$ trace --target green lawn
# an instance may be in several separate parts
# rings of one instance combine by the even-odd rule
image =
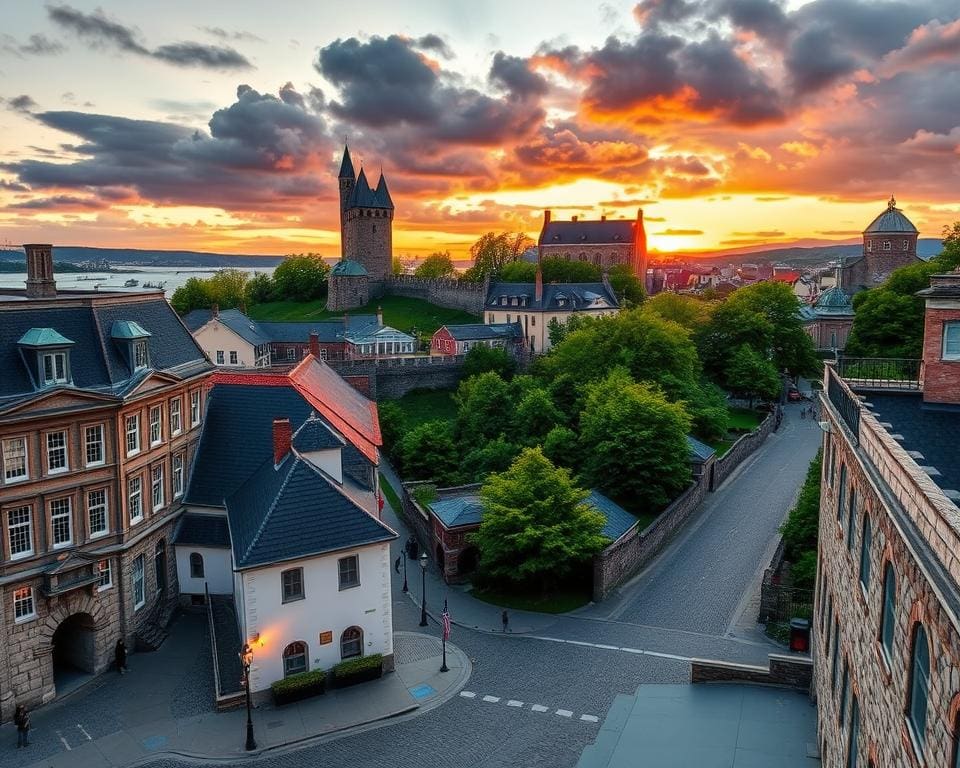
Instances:
[[[401,514],[402,506],[401,500],[392,486],[383,473],[379,473],[380,485],[386,500],[397,514]]]
[[[436,420],[453,421],[458,413],[452,390],[415,390],[405,395],[395,402],[401,407],[406,416],[407,428],[412,429],[428,421]]]
[[[757,411],[743,408],[732,408],[729,410],[730,424],[730,430],[748,432],[758,427],[766,415]]]
[[[492,590],[483,590],[474,588],[470,592],[471,596],[485,602],[505,608],[555,614],[569,612],[590,602],[592,598],[590,591],[563,591],[544,596],[536,596],[513,592],[509,593]]]
[[[351,314],[375,314],[379,305],[383,310],[385,324],[404,332],[419,331],[422,336],[431,336],[441,325],[454,324],[479,323],[481,319],[477,316],[459,310],[443,308],[418,299],[393,296],[386,296],[371,302],[365,307],[351,310]],[[304,321],[334,319],[344,316],[342,312],[330,312],[325,309],[325,300],[315,300],[308,302],[279,301],[255,305],[250,308],[250,316],[255,320],[280,322],[285,321]]]

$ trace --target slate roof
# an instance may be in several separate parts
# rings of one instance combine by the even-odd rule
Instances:
[[[344,320],[329,320],[313,322],[260,322],[259,326],[272,342],[307,342],[311,332],[316,332],[320,342],[331,343],[344,340]],[[354,330],[369,325],[377,323],[377,315],[347,315],[347,322],[349,329]]]
[[[211,318],[213,314],[212,309],[195,309],[180,318],[185,326],[192,332],[196,331],[208,322]]]
[[[314,414],[309,417],[292,435],[292,446],[303,453],[333,449],[342,449],[347,442],[334,433],[332,429]]]
[[[370,208],[393,209],[394,206],[382,172],[376,190],[370,188],[364,169],[361,169],[347,203],[347,208]]]
[[[338,178],[344,178],[355,179],[355,173],[348,147],[345,145],[340,169],[338,174]]]
[[[691,459],[701,463],[707,461],[710,457],[715,455],[715,451],[712,447],[687,434],[686,438]]]
[[[960,434],[960,408],[924,405],[921,393],[900,394],[871,392],[865,395],[871,409],[880,421],[891,424],[890,433],[902,435],[904,440],[898,440],[905,450],[919,452],[924,457],[914,459],[921,468],[932,468],[935,472],[930,472],[931,480],[942,489],[957,494],[951,496],[956,504],[960,507],[960,444],[955,437]]]
[[[592,308],[617,308],[619,304],[613,291],[604,282],[586,283],[551,283],[543,285],[542,302],[535,301],[536,289],[535,283],[518,283],[499,282],[490,284],[485,303],[486,308],[497,308],[509,311],[516,309],[524,309],[528,311],[568,311]],[[521,301],[516,306],[510,303],[513,298],[517,298]],[[507,297],[507,305],[500,305],[501,297]],[[602,302],[597,306],[598,301]]]
[[[864,230],[864,234],[887,233],[918,233],[918,230],[904,213],[896,207],[896,199],[891,197],[886,210],[875,218],[868,227]]]
[[[238,309],[227,309],[219,312],[217,319],[246,342],[254,346],[261,346],[270,342],[270,338],[260,326],[258,322],[250,318]],[[214,318],[211,310],[194,310],[183,317],[184,324],[194,332]]]
[[[111,339],[111,330],[118,321],[133,320],[152,335],[146,341],[152,370],[173,372],[182,377],[191,376],[213,368],[168,303],[160,296],[116,304],[116,296],[105,296],[103,301],[85,296],[74,306],[59,305],[54,301],[28,301],[6,304],[0,315],[0,402],[0,407],[37,394],[18,342],[29,330],[37,328],[51,329],[57,334],[75,342],[70,349],[70,367],[73,380],[72,388],[119,396],[146,375],[143,371],[133,374],[125,356],[125,342]]]
[[[846,293],[839,286],[833,286],[825,291],[818,297],[813,306],[813,311],[819,316],[853,316],[854,312],[852,304]]]
[[[441,330],[446,329],[454,340],[461,341],[468,341],[492,339],[505,339],[518,338],[522,336],[522,330],[519,323],[497,323],[493,324],[469,324],[444,326]]]
[[[205,547],[229,548],[230,542],[228,523],[226,516],[188,512],[181,516],[173,536],[173,544],[178,545],[189,545]]]
[[[611,244],[633,243],[636,235],[636,220],[579,220],[577,221],[552,221],[543,228],[539,240],[541,245],[568,245]]]
[[[256,472],[226,500],[235,566],[240,569],[264,565],[397,539],[397,533],[368,513],[338,489],[334,482],[294,450],[275,468],[272,456],[262,463]]]
[[[31,328],[19,339],[17,343],[22,346],[29,347],[50,347],[73,346],[75,342],[64,337],[55,330],[51,328]]]
[[[338,276],[367,276],[368,272],[364,266],[358,262],[346,259],[342,259],[331,269],[331,275]]]

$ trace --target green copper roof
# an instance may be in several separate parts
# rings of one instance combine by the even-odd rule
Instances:
[[[853,308],[851,302],[845,292],[836,285],[823,292],[814,303],[814,310],[819,315],[833,314],[834,315],[853,315]]]
[[[51,328],[31,328],[19,339],[18,344],[23,346],[36,347],[49,347],[74,345],[75,342],[63,336],[55,330]]]
[[[896,208],[896,199],[891,196],[886,210],[874,219],[864,232],[864,234],[883,233],[918,233],[917,229],[913,224],[903,213],[900,209]]]
[[[339,276],[367,276],[368,272],[363,265],[355,261],[349,260],[341,260],[332,269],[331,274]]]
[[[132,339],[149,337],[152,335],[136,322],[129,320],[121,320],[114,322],[111,328],[111,338],[116,339]]]

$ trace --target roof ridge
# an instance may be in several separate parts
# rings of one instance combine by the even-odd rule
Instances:
[[[246,561],[257,543],[258,543],[277,504],[299,463],[300,456],[291,445],[289,456],[293,458],[290,468],[273,498],[270,506],[263,517],[257,531],[242,556],[241,561]],[[251,480],[259,474],[259,468],[233,493],[233,497]],[[286,457],[278,465],[274,464],[274,470],[278,471]],[[267,458],[261,467],[265,466],[267,462],[272,462],[273,458]]]

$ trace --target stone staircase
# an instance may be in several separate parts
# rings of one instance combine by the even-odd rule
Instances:
[[[139,652],[149,652],[156,651],[168,636],[168,628],[176,606],[174,601],[164,600],[160,598],[151,610],[148,616],[136,631],[136,637],[135,650]]]

